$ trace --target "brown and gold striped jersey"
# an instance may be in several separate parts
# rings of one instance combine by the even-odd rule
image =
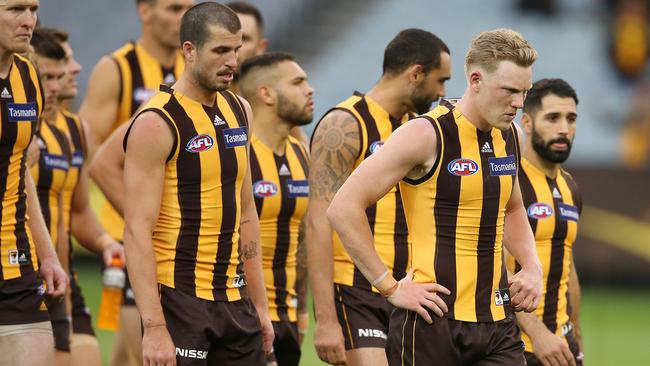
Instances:
[[[526,159],[522,159],[519,181],[530,224],[535,236],[537,251],[542,264],[543,274],[543,295],[535,313],[543,322],[551,332],[561,336],[568,330],[570,307],[568,291],[569,274],[571,269],[573,246],[577,235],[579,218],[582,208],[582,201],[579,189],[571,176],[565,171],[561,169],[553,180]],[[527,351],[533,352],[532,343],[528,335],[522,332],[522,338],[525,342]],[[509,257],[508,268],[514,272],[518,271],[519,267],[512,257]]]
[[[143,103],[150,99],[157,91],[161,84],[172,85],[180,76],[184,68],[184,59],[181,52],[178,52],[174,66],[170,68],[166,68],[138,44],[133,42],[128,42],[112,54],[112,58],[118,66],[120,78],[120,93],[117,117],[111,130],[113,131],[122,124],[128,121]],[[109,234],[117,240],[122,240],[124,225],[123,219],[114,209],[107,200],[103,199],[101,215],[102,224]]]
[[[27,200],[25,188],[26,160],[26,151],[37,128],[44,103],[41,85],[35,67],[25,58],[14,53],[13,60],[8,76],[0,79],[0,202],[0,281],[17,278],[34,273],[39,268],[30,230],[26,224],[27,218]]]
[[[40,151],[38,163],[30,168],[30,172],[35,183],[42,214],[53,244],[56,246],[58,242],[59,223],[65,215],[62,209],[63,202],[62,198],[66,185],[71,158],[71,149],[68,137],[49,121],[42,120],[39,130],[36,135]]]
[[[440,105],[423,116],[431,122],[437,137],[438,157],[434,166],[424,177],[416,180],[405,178],[400,184],[406,217],[412,242],[411,259],[415,282],[436,282],[451,290],[451,296],[441,295],[449,309],[446,316],[452,319],[470,322],[491,322],[504,319],[508,311],[504,303],[503,293],[499,289],[507,289],[507,278],[502,259],[502,245],[506,203],[510,198],[516,179],[519,162],[519,142],[514,125],[504,131],[495,129],[485,132],[478,129],[447,101],[442,101]]]
[[[405,276],[409,259],[408,232],[400,194],[399,187],[395,187],[376,203],[367,209],[366,213],[373,236],[375,247],[384,264],[389,268],[395,278],[400,279]],[[361,140],[360,145],[360,153],[354,164],[354,170],[367,158],[379,149],[394,131],[411,117],[411,113],[397,118],[390,116],[376,101],[356,91],[351,97],[336,106],[333,110],[342,110],[351,114],[358,123]],[[370,290],[377,292],[365,278],[361,272],[354,264],[344,247],[338,235],[333,233],[334,283]]]
[[[214,106],[205,106],[162,84],[161,91],[143,106],[143,111],[154,111],[168,124],[174,135],[175,142],[166,164],[160,212],[155,226],[152,239],[157,261],[157,281],[161,284],[206,300],[221,301],[236,301],[244,297],[246,284],[239,252],[241,209],[241,190],[248,167],[248,125],[246,113],[238,97],[229,91],[218,92]]]
[[[300,225],[306,211],[309,192],[308,177],[308,158],[306,150],[298,140],[289,136],[285,146],[284,155],[278,156],[253,134],[251,141],[251,170],[254,198],[260,223],[263,267],[269,307],[269,313],[272,321],[289,321],[293,322],[297,321],[296,310],[297,302],[295,286],[296,282],[296,273],[297,253]]]

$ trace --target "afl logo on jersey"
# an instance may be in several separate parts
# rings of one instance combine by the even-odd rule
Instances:
[[[374,142],[370,145],[369,150],[370,154],[373,154],[376,153],[382,146],[383,148],[384,142],[380,140]]]
[[[209,149],[213,146],[214,142],[213,138],[211,136],[204,134],[198,135],[194,137],[189,141],[185,147],[186,151],[193,153],[197,153],[205,151]]]
[[[478,167],[477,163],[470,159],[459,158],[461,159],[456,159],[452,161],[448,164],[448,171],[452,174],[458,176],[468,176],[473,174],[478,171]]]
[[[277,186],[273,182],[262,180],[253,183],[253,193],[255,197],[264,198],[271,197],[277,194],[278,190]]]
[[[545,203],[538,202],[530,205],[527,210],[527,213],[530,218],[537,219],[545,219],[553,215],[553,208],[549,205]]]

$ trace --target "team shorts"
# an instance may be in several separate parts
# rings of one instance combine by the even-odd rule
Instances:
[[[58,351],[70,353],[70,320],[67,315],[65,302],[60,299],[49,299],[46,302],[52,325],[52,329],[54,337],[54,348]]]
[[[0,325],[16,325],[45,322],[49,322],[50,318],[45,303],[45,288],[39,273],[35,272],[15,279],[5,280],[0,280]]]
[[[272,322],[275,335],[273,347],[273,351],[267,355],[267,362],[277,362],[278,366],[298,366],[300,361],[301,354],[301,350],[298,331],[297,322],[282,321],[276,322]]]
[[[515,316],[511,314],[505,319],[490,323],[465,322],[452,319],[437,317],[433,312],[428,311],[434,323],[429,325],[426,321],[414,312],[402,309],[395,309],[391,316],[387,350],[389,365],[409,366],[414,365],[438,365],[453,366],[457,365],[492,366],[502,365],[515,366],[525,366],[524,347],[516,321]]]
[[[176,348],[176,357],[178,366],[191,365],[238,365],[245,366],[266,365],[266,357],[262,347],[262,335],[260,321],[255,308],[249,298],[231,302],[204,300],[169,287],[160,285],[160,299],[167,327]]]
[[[70,283],[72,307],[72,329],[74,334],[86,334],[95,337],[95,333],[92,324],[92,320],[90,311],[85,302],[82,292],[82,290],[78,283],[76,272],[71,277]]]
[[[345,349],[348,350],[362,348],[386,348],[386,343],[392,305],[384,298],[380,294],[367,290],[339,284],[335,284],[334,290],[335,298],[335,303],[338,319],[342,329],[345,341]]]

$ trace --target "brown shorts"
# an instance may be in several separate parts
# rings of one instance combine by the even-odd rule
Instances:
[[[33,273],[19,278],[8,280],[0,280],[0,325],[11,325],[37,323],[51,320],[44,302],[45,299],[44,294],[45,289],[42,281],[38,273]]]
[[[334,290],[335,296],[335,304],[339,322],[343,331],[345,342],[345,349],[348,350],[362,348],[385,348],[389,326],[390,314],[392,307],[381,295],[370,291],[349,286],[335,284]]]
[[[392,313],[387,350],[389,365],[438,365],[453,366],[458,365],[493,366],[501,365],[516,366],[525,366],[524,347],[514,315],[510,315],[506,319],[491,323],[482,323],[464,322],[446,318],[439,318],[430,312],[434,323],[430,325],[414,312],[402,309],[397,309]]]
[[[574,356],[575,361],[577,366],[583,366],[583,361],[580,350],[579,345],[575,337],[573,329],[568,334],[564,335],[570,350]],[[536,358],[533,352],[525,352],[525,356],[528,366],[543,366],[542,362]]]
[[[85,334],[95,336],[94,330],[92,326],[92,320],[89,308],[86,306],[84,296],[83,298],[82,290],[79,285],[76,277],[76,273],[74,273],[70,282],[72,306],[72,329],[74,334]]]
[[[245,366],[266,365],[266,359],[262,346],[262,336],[261,327],[257,313],[250,299],[246,298],[233,302],[211,301],[202,299],[165,286],[160,285],[160,299],[168,330],[176,347],[176,357],[178,366],[189,365],[240,365]]]
[[[300,361],[301,353],[301,349],[297,325],[297,322],[272,322],[274,330],[275,336],[273,347],[273,351],[267,357],[267,362],[277,362],[278,366],[298,366]]]
[[[54,339],[54,348],[58,351],[70,353],[70,321],[66,313],[66,307],[65,302],[58,299],[46,301],[47,307],[51,320]]]

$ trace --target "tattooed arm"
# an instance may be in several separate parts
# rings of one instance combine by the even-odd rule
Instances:
[[[307,306],[307,264],[305,236],[306,225],[306,221],[304,218],[300,224],[298,235],[298,242],[296,266],[296,281],[295,286],[297,297],[297,319],[300,344],[307,331],[309,326],[309,316]]]
[[[309,183],[310,187],[310,196],[307,213],[307,228],[306,232],[307,262],[311,269],[309,278],[314,300],[316,327],[314,343],[321,360],[334,364],[345,362],[344,341],[341,328],[337,319],[334,302],[332,228],[324,215],[334,195],[352,171],[354,163],[360,153],[361,145],[360,126],[354,117],[347,112],[335,110],[324,117],[314,132],[311,149],[311,157]]]

